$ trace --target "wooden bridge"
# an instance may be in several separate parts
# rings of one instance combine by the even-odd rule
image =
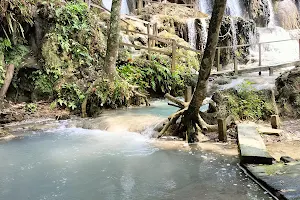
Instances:
[[[243,44],[232,46],[225,46],[217,47],[216,58],[216,64],[217,72],[212,73],[212,75],[223,75],[225,74],[230,75],[234,74],[236,75],[246,73],[258,72],[261,74],[262,71],[269,71],[269,75],[273,75],[273,71],[277,69],[289,67],[294,66],[300,66],[300,38],[298,39],[292,39],[271,41],[261,42],[253,44]],[[122,16],[122,22],[126,24],[128,28],[121,30],[127,33],[133,33],[143,35],[147,37],[147,45],[143,46],[126,43],[121,42],[120,45],[125,46],[132,47],[136,49],[142,49],[147,50],[150,55],[152,51],[153,52],[157,52],[163,54],[168,55],[172,57],[172,61],[171,70],[174,71],[176,63],[176,55],[177,49],[181,48],[186,50],[195,52],[199,54],[203,54],[203,51],[195,49],[185,46],[178,44],[174,39],[164,38],[158,36],[158,30],[157,23],[153,23],[146,21],[140,19],[132,16],[124,15],[126,16]],[[262,46],[268,44],[272,43],[285,42],[291,41],[295,40],[299,42],[299,60],[289,62],[263,65],[262,59],[263,55]],[[246,47],[250,47],[252,46],[258,46],[259,51],[258,66],[248,68],[240,69],[238,65],[236,51],[234,51],[233,62],[234,66],[234,70],[222,70],[222,66],[220,62],[221,49],[236,49]],[[147,28],[147,33],[145,33],[129,29],[130,23],[125,20],[128,19],[133,20],[144,24]],[[89,8],[94,7],[110,13],[110,11],[103,7],[95,4],[90,0],[85,0]],[[170,51],[163,50],[155,47],[158,42],[162,42],[170,46],[172,50]],[[142,0],[144,1],[148,1],[155,2],[150,0]],[[162,2],[160,1],[154,1],[157,2]]]

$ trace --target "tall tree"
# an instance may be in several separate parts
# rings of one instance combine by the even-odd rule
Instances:
[[[112,1],[111,14],[110,21],[108,38],[107,43],[107,47],[105,60],[104,69],[110,80],[113,80],[117,74],[116,69],[116,62],[118,55],[119,44],[120,30],[120,16],[121,4],[121,0],[114,0]]]
[[[219,0],[214,2],[213,13],[210,21],[207,42],[203,57],[201,61],[197,85],[191,101],[189,104],[180,101],[168,95],[165,96],[176,103],[183,109],[181,110],[171,116],[170,120],[163,128],[160,133],[161,135],[165,133],[172,124],[176,123],[180,116],[182,116],[181,125],[182,123],[183,129],[181,130],[186,131],[189,142],[194,142],[196,133],[198,131],[198,127],[205,131],[209,128],[215,128],[215,126],[210,126],[200,117],[199,110],[207,94],[207,84],[209,76],[210,76],[211,70],[215,56],[216,48],[218,43],[220,28],[226,5],[227,0]]]

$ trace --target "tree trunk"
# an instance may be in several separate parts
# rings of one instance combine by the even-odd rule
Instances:
[[[220,28],[223,16],[226,6],[226,0],[217,0],[219,1],[215,1],[212,15],[209,27],[207,42],[203,57],[200,66],[198,80],[195,92],[194,91],[193,97],[189,106],[188,110],[193,111],[199,111],[201,105],[202,105],[203,101],[206,97],[207,89],[207,81],[210,75],[213,63],[215,56],[216,48],[218,43],[219,35]]]
[[[214,2],[213,13],[210,21],[207,42],[203,57],[200,66],[198,80],[196,88],[191,101],[189,105],[187,110],[185,111],[184,116],[182,120],[186,128],[189,142],[194,142],[195,137],[195,133],[197,129],[197,125],[203,130],[208,129],[205,127],[201,127],[203,123],[201,123],[201,119],[199,116],[199,110],[207,94],[207,81],[210,75],[213,63],[215,56],[216,49],[219,37],[220,28],[223,16],[226,6],[226,0],[219,0]]]
[[[6,75],[3,86],[2,87],[0,91],[0,101],[3,100],[6,95],[8,89],[11,83],[13,77],[14,71],[14,66],[13,64],[9,64],[7,68]]]
[[[107,43],[107,47],[105,60],[104,69],[110,81],[111,80],[112,81],[115,77],[117,73],[116,70],[116,62],[118,55],[119,44],[120,30],[120,23],[119,25],[120,20],[121,0],[113,0],[112,2],[111,13],[109,31]]]

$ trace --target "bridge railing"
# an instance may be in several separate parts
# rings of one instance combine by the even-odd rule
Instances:
[[[154,24],[150,22],[142,20],[132,16],[124,16],[124,17],[144,24],[147,28],[147,33],[143,33],[138,31],[128,29],[130,24],[130,23],[123,19],[120,20],[127,24],[127,28],[122,30],[127,32],[127,34],[131,32],[132,33],[139,34],[147,36],[147,46],[143,46],[125,43],[121,42],[120,45],[132,47],[139,49],[143,49],[148,50],[148,53],[155,52],[161,53],[172,57],[172,63],[171,70],[174,71],[176,63],[176,52],[178,48],[182,48],[186,50],[195,52],[199,54],[203,54],[203,51],[188,47],[178,44],[174,39],[164,38],[158,36],[158,30],[157,23]],[[242,44],[229,46],[225,46],[217,47],[216,60],[216,65],[217,71],[222,71],[222,66],[220,62],[221,52],[222,49],[236,49],[245,47],[258,46],[259,52],[259,58],[258,67],[262,66],[262,54],[263,56],[262,48],[264,44],[292,41],[295,40],[299,41],[299,61],[300,59],[300,38],[298,39],[288,39],[272,41],[267,41],[250,44]],[[165,51],[158,48],[154,48],[157,42],[162,42],[172,47],[172,52]],[[109,10],[99,5],[94,4],[91,0],[85,0],[89,8],[93,7],[98,8],[110,13]],[[236,51],[234,51],[233,59],[234,61],[234,73],[238,75],[239,68],[238,70],[238,65]],[[152,34],[150,33],[152,29]],[[150,1],[152,0],[145,0]]]

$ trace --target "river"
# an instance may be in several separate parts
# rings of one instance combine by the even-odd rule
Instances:
[[[237,157],[202,151],[164,150],[155,147],[151,139],[141,134],[123,131],[115,132],[110,132],[98,130],[90,130],[79,128],[67,128],[63,122],[60,127],[45,131],[31,131],[20,139],[0,143],[0,157],[1,161],[0,168],[0,199],[7,200],[117,200],[172,200],[196,199],[207,200],[261,200],[270,198],[263,190],[244,175],[237,165],[238,161]],[[160,103],[156,103],[152,108],[137,108],[129,110],[133,114],[160,114],[165,115],[173,110]]]

